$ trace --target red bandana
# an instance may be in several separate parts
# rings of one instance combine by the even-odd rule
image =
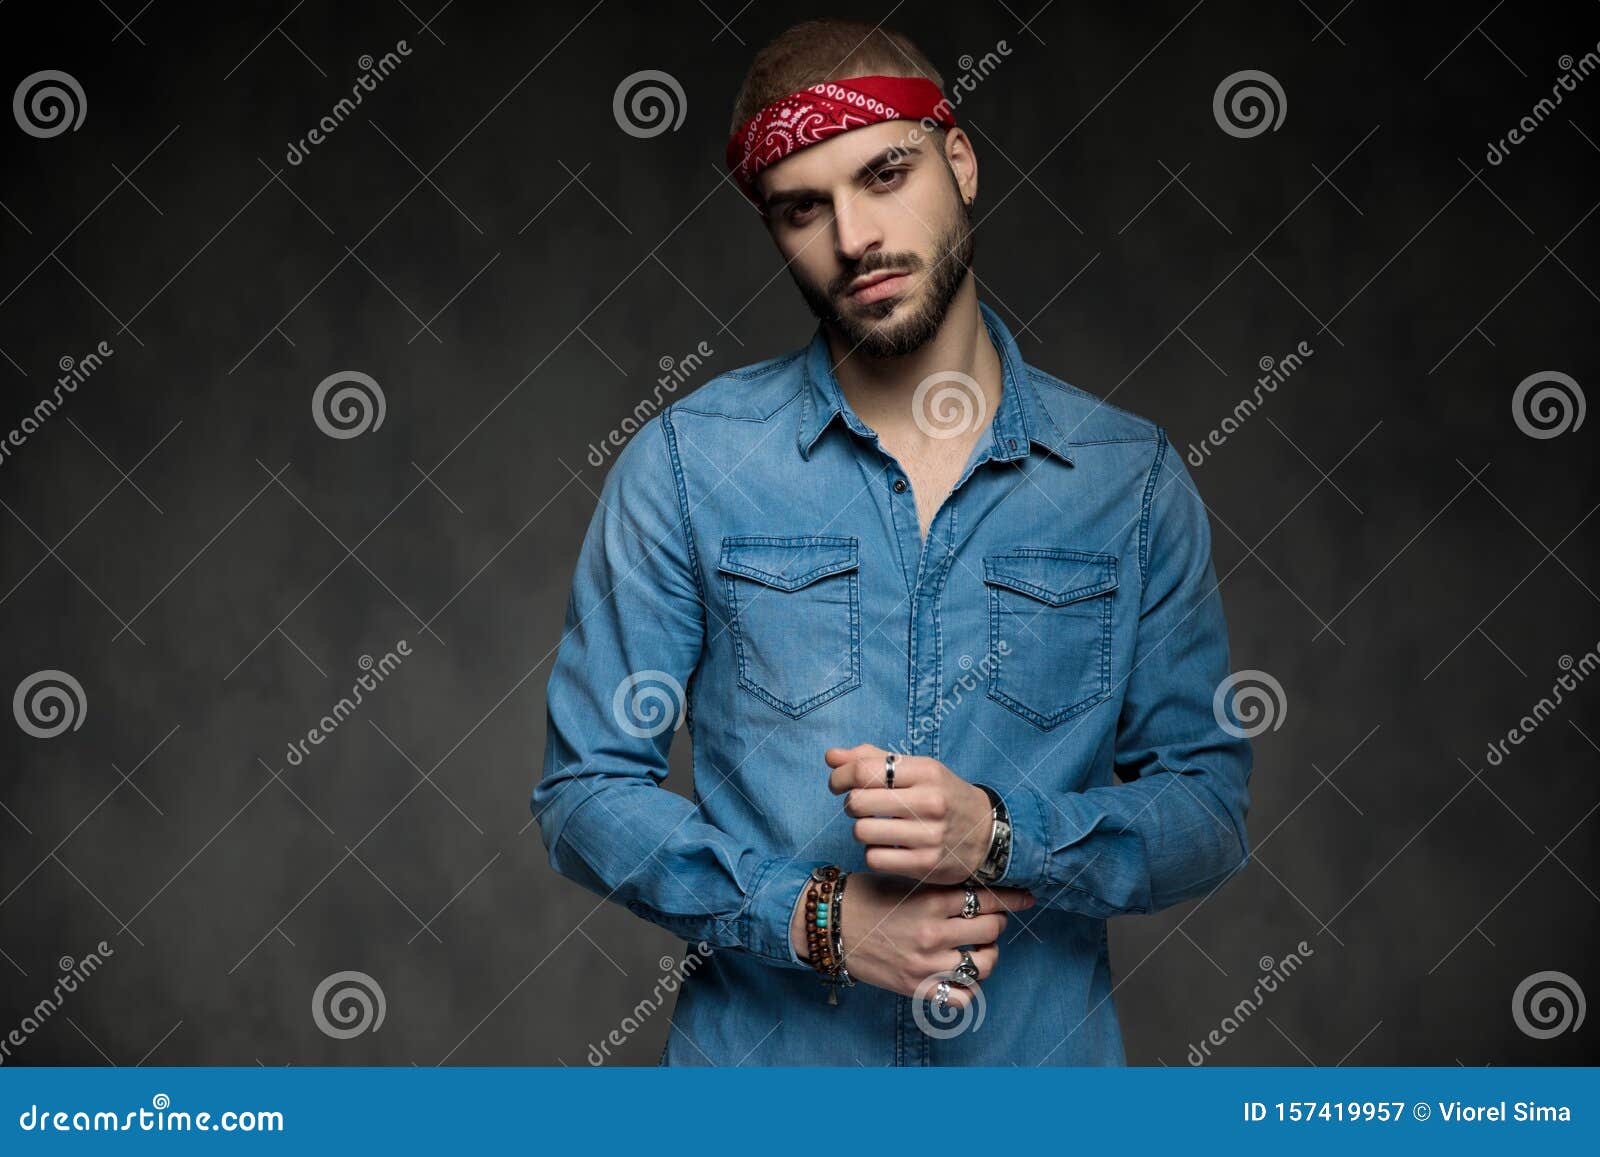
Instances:
[[[761,170],[794,152],[846,131],[889,120],[904,119],[931,121],[947,129],[956,126],[951,107],[934,83],[926,79],[872,75],[821,83],[785,96],[765,106],[733,135],[726,148],[726,162],[744,192],[759,204],[753,181]]]

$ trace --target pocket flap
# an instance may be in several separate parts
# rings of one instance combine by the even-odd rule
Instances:
[[[1054,606],[1058,606],[1113,590],[1117,587],[1116,556],[1057,548],[1018,548],[1009,552],[984,557],[984,582],[1013,590]]]
[[[858,565],[858,541],[855,537],[837,536],[799,536],[793,537],[740,536],[724,538],[718,570],[743,576],[784,591],[796,590],[824,577],[855,569]]]

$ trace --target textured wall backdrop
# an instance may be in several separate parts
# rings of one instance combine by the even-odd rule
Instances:
[[[752,52],[804,12],[768,2],[582,3],[561,9],[430,0],[207,6],[14,0],[0,9],[0,78],[15,100],[0,129],[0,682],[14,709],[0,733],[0,1032],[6,1064],[578,1064],[653,991],[676,940],[552,873],[526,804],[543,750],[543,693],[578,544],[610,460],[597,447],[703,342],[711,353],[668,398],[722,371],[803,345],[815,326],[765,235],[719,166],[734,89]],[[1211,1064],[1593,1063],[1595,1030],[1540,990],[1596,994],[1598,694],[1597,491],[1584,395],[1597,382],[1600,8],[1572,5],[1205,2],[1104,5],[986,2],[853,6],[919,39],[951,83],[968,76],[958,114],[980,153],[979,291],[1013,327],[1027,360],[1168,427],[1210,508],[1236,668],[1271,676],[1252,790],[1253,866],[1210,900],[1112,924],[1113,968],[1131,1062],[1178,1065],[1216,1028]],[[670,1007],[611,1049],[612,1063],[655,1063]],[[616,95],[627,81],[668,93],[670,123],[638,122]],[[1303,940],[1302,967],[1236,1026],[1237,1005]],[[364,675],[371,688],[322,743],[293,749]],[[334,993],[353,984],[375,1003],[347,1026]],[[1266,94],[1265,122],[1226,98],[1239,86]],[[689,791],[686,735],[678,737],[671,787]]]

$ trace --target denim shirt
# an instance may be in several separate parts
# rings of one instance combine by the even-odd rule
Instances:
[[[1218,689],[1230,675],[1226,631],[1203,504],[1163,429],[1025,364],[1010,332],[986,303],[979,308],[1002,365],[1001,399],[923,541],[910,480],[842,396],[821,326],[807,347],[717,376],[654,415],[617,454],[582,545],[547,693],[547,747],[530,803],[555,871],[689,942],[662,1064],[1124,1065],[1105,920],[1152,912],[1210,892],[1246,864],[1250,744]],[[1010,916],[996,967],[965,1016],[941,1019],[932,1004],[858,982],[829,1005],[825,986],[789,943],[790,915],[814,865],[867,869],[841,796],[829,792],[825,748],[863,743],[938,759],[963,778],[998,790],[1013,822],[1013,849],[1001,884],[1031,889],[1038,905]],[[694,801],[663,788],[674,731],[686,723],[692,740]],[[849,890],[841,922],[849,954]]]

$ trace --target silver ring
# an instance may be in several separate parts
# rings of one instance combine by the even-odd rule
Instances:
[[[946,980],[941,980],[938,985],[936,992],[936,1001],[942,1014],[948,1010],[948,1000],[949,996],[950,982]]]
[[[954,971],[953,982],[959,984],[963,987],[969,987],[978,980],[978,969],[968,949],[961,948],[961,960]]]
[[[894,788],[894,780],[895,768],[898,757],[897,753],[891,752],[886,754],[885,759],[885,769],[886,787],[890,789]]]
[[[968,919],[974,918],[979,912],[979,899],[976,886],[968,880],[965,884],[965,896],[960,914],[961,918]]]

